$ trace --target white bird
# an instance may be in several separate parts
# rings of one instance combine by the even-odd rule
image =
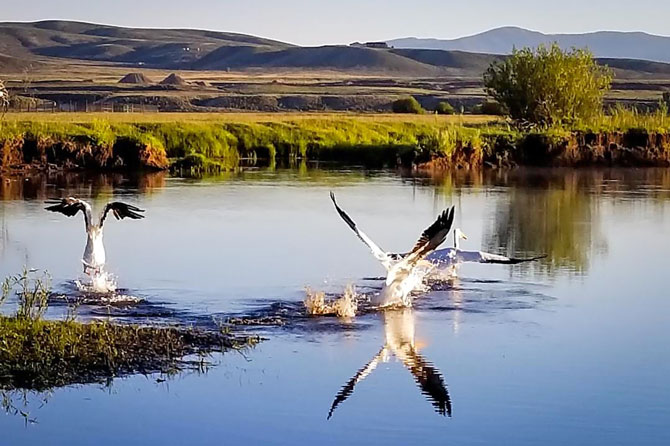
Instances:
[[[434,266],[430,263],[422,260],[445,241],[454,219],[454,207],[445,210],[441,213],[433,224],[424,230],[414,247],[409,253],[400,255],[386,252],[373,242],[367,235],[357,228],[355,223],[337,204],[335,196],[331,191],[330,197],[337,211],[341,217],[364,243],[369,247],[372,253],[382,264],[388,273],[380,294],[373,298],[372,303],[383,307],[400,304],[407,306],[411,305],[410,293],[421,286],[424,278]]]
[[[140,219],[145,217],[138,212],[145,212],[143,210],[131,205],[120,202],[111,202],[106,205],[103,211],[100,215],[98,222],[94,222],[92,218],[92,208],[88,202],[72,197],[68,197],[61,200],[56,199],[47,201],[51,206],[45,207],[47,211],[58,212],[70,217],[75,215],[80,211],[83,213],[86,226],[87,241],[82,260],[84,268],[84,273],[90,275],[100,274],[105,264],[106,259],[103,241],[103,224],[110,210],[118,221],[127,217],[133,219]]]
[[[451,248],[436,250],[429,254],[425,259],[436,265],[438,272],[442,273],[446,272],[452,276],[456,276],[458,267],[463,263],[482,263],[505,264],[516,264],[538,260],[547,256],[541,256],[529,258],[513,258],[481,251],[469,251],[460,249],[460,239],[467,240],[467,236],[462,232],[460,228],[456,228],[453,233],[454,239],[454,246]]]

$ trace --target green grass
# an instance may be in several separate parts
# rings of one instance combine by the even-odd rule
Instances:
[[[10,116],[0,129],[0,141],[19,138],[42,141],[67,141],[97,147],[112,147],[121,139],[132,141],[136,145],[144,144],[165,153],[179,167],[207,170],[217,166],[223,169],[237,165],[240,158],[303,158],[329,160],[344,160],[367,159],[383,164],[395,163],[396,158],[419,149],[445,153],[452,153],[458,144],[469,144],[476,139],[479,132],[475,127],[492,122],[497,122],[497,118],[483,117],[444,116],[400,117],[389,115],[374,117],[363,115],[283,115],[277,116],[237,114],[233,116],[217,115],[204,115],[198,121],[191,116],[183,121],[178,114],[166,122],[163,115],[111,116],[108,120],[97,116],[69,115],[72,119],[66,122],[61,115],[34,115]]]
[[[631,130],[643,130],[649,133],[659,133],[666,134],[670,133],[670,116],[668,113],[667,105],[663,104],[655,111],[647,113],[640,112],[633,108],[627,108],[620,106],[615,107],[607,114],[603,114],[591,122],[579,124],[576,129],[596,132],[612,132],[614,131],[623,132]]]
[[[9,278],[4,282],[1,302],[15,293],[19,301],[17,314],[0,316],[0,390],[25,389],[40,391],[55,387],[78,383],[102,382],[112,377],[138,373],[168,373],[194,366],[202,367],[204,356],[212,352],[222,352],[229,349],[236,349],[255,344],[258,338],[236,337],[224,330],[212,331],[174,327],[155,327],[101,322],[83,323],[76,321],[72,313],[64,320],[46,320],[42,317],[47,305],[47,299],[50,293],[48,275],[39,276],[33,271],[24,270],[22,274]],[[183,359],[190,355],[197,355],[194,360]]]
[[[568,140],[577,133],[643,132],[666,135],[670,134],[670,119],[665,108],[647,114],[616,107],[610,113],[572,127],[554,127],[524,132],[505,123],[502,118],[489,116],[387,115],[309,113],[259,114],[254,113],[208,114],[169,113],[163,114],[9,114],[0,128],[0,141],[21,139],[37,141],[39,146],[49,146],[49,142],[65,142],[74,144],[83,151],[111,151],[119,141],[129,142],[123,156],[127,157],[140,147],[146,146],[170,159],[173,168],[193,172],[230,170],[238,166],[241,159],[304,159],[345,162],[378,166],[395,166],[399,159],[406,165],[436,157],[461,159],[465,151],[471,160],[485,160],[495,156],[500,147],[517,147],[524,151],[533,150],[532,144],[525,143],[539,140],[555,143]],[[114,160],[113,154],[103,160]]]

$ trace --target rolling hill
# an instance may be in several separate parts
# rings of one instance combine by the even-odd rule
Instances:
[[[16,56],[40,57],[39,56],[145,65],[152,67],[181,67],[193,62],[214,49],[227,46],[243,46],[278,49],[289,48],[289,44],[247,35],[199,30],[126,28],[67,21],[44,21],[31,23],[0,23],[0,53]]]
[[[31,23],[0,22],[0,72],[16,72],[41,66],[45,61],[60,66],[69,61],[132,67],[134,72],[139,67],[173,70],[240,70],[253,69],[276,70],[329,70],[420,77],[449,76],[478,77],[494,60],[501,60],[513,45],[535,45],[555,37],[516,28],[503,28],[478,35],[451,41],[423,39],[402,39],[391,41],[396,47],[389,49],[339,45],[329,45],[317,47],[301,47],[273,40],[242,34],[186,29],[155,29],[129,28],[68,21],[43,21]],[[559,35],[565,45],[587,42],[602,50],[598,55],[605,58],[601,60],[626,77],[639,77],[670,74],[670,64],[650,61],[626,59],[622,57],[670,59],[670,52],[662,53],[659,47],[670,48],[670,38],[660,37],[637,33],[597,33],[581,35]],[[451,49],[430,49],[431,46]]]
[[[618,32],[608,31],[580,34],[546,34],[515,27],[502,27],[471,36],[448,40],[412,37],[389,40],[388,44],[400,49],[418,49],[455,50],[479,53],[502,54],[509,54],[514,47],[535,47],[541,44],[550,44],[556,41],[562,48],[589,48],[597,58],[611,58],[640,59],[661,62],[670,62],[670,37],[658,36],[640,32]]]
[[[418,75],[436,75],[440,73],[439,67],[432,64],[406,57],[391,51],[345,46],[323,46],[321,47],[296,47],[279,50],[270,50],[253,47],[223,47],[213,51],[192,65],[193,69],[210,70],[256,68],[290,68],[313,69],[329,69],[384,72]]]

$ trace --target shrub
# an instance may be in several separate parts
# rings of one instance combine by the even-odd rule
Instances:
[[[670,105],[670,91],[665,91],[662,96],[662,100],[665,104]]]
[[[450,115],[455,114],[455,110],[452,105],[448,102],[446,101],[441,101],[443,102],[439,102],[435,110],[437,114],[441,114]]]
[[[478,114],[489,115],[501,116],[506,114],[504,107],[500,103],[493,101],[485,101],[475,107],[474,111]]]
[[[420,114],[424,113],[424,110],[416,99],[412,97],[407,98],[399,99],[392,103],[392,109],[394,113],[405,113]]]
[[[548,48],[542,45],[535,50],[528,48],[513,51],[510,57],[501,62],[494,62],[484,74],[484,81],[487,93],[498,102],[504,106],[511,117],[516,120],[545,125],[560,124],[571,124],[590,119],[601,113],[603,96],[610,87],[612,78],[610,69],[598,65],[589,51],[578,49],[564,51],[555,44]]]

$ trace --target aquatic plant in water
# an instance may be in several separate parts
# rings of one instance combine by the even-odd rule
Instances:
[[[222,330],[202,330],[193,328],[144,326],[115,324],[108,321],[87,323],[77,322],[74,314],[68,314],[65,320],[43,320],[51,293],[49,274],[27,269],[22,272],[3,281],[1,303],[14,294],[18,300],[18,311],[12,316],[0,316],[0,390],[23,389],[41,391],[56,387],[79,383],[105,382],[114,377],[139,373],[170,373],[184,369],[202,369],[206,357],[211,353],[252,346],[260,340],[256,337],[237,336]]]
[[[25,266],[21,274],[13,276],[7,277],[2,284],[2,296],[0,300],[1,305],[14,291],[18,299],[18,308],[16,314],[17,319],[39,320],[44,314],[48,305],[48,300],[50,293],[50,286],[51,278],[46,272],[39,276],[34,276],[35,270],[28,270]]]

